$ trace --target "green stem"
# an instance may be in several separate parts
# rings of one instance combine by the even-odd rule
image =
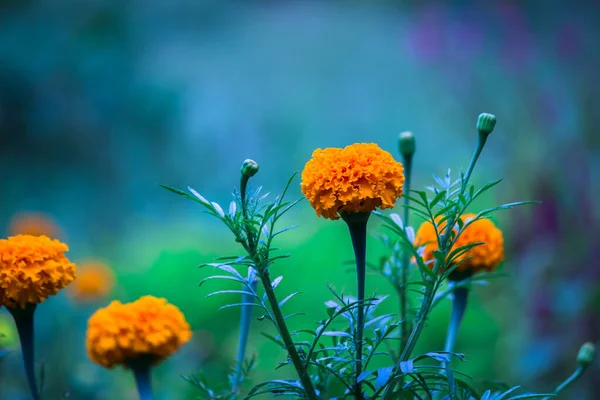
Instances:
[[[244,305],[241,310],[240,333],[236,361],[236,372],[233,387],[234,393],[237,389],[241,384],[243,371],[243,364],[245,357],[246,349],[250,328],[252,316],[253,306],[248,305]],[[255,298],[247,293],[242,296],[242,303],[247,304],[254,303]],[[257,285],[257,281],[253,280],[250,284],[253,292],[256,292]]]
[[[274,292],[272,286],[268,271],[265,267],[260,270],[259,271],[259,275],[269,302],[271,306],[273,315],[275,319],[275,324],[287,350],[289,356],[296,370],[305,392],[308,399],[313,400],[319,400],[307,370],[304,366],[300,358],[290,334],[286,324]]]
[[[407,335],[409,331],[408,327],[406,285],[408,281],[408,267],[410,259],[410,255],[407,251],[403,251],[403,256],[401,268],[401,279],[399,292],[400,294],[400,315],[401,319],[400,332],[399,355],[402,351],[407,341]],[[406,154],[403,158],[405,170],[405,176],[404,193],[409,194],[411,186],[412,164],[412,154]],[[409,196],[404,196],[404,214],[403,223],[406,228],[409,224]]]
[[[582,376],[586,369],[586,367],[579,365],[575,371],[564,381],[555,389],[553,393],[557,395],[558,394],[572,384],[578,379]],[[548,400],[552,398],[549,396],[542,399],[544,400]]]
[[[250,229],[250,225],[248,221],[247,205],[246,200],[246,195],[248,182],[250,177],[246,175],[242,174],[240,180],[240,193],[242,208],[242,212],[244,223],[244,229],[246,233],[250,253],[253,253],[255,249],[255,244],[253,240],[253,236]]]
[[[461,188],[461,194],[463,194],[466,189],[466,186],[470,178],[475,165],[483,149],[487,139],[488,135],[484,134],[480,132],[478,138],[478,144],[475,151],[472,156],[471,160],[464,178]]]
[[[141,357],[141,358],[129,361],[127,365],[133,372],[139,396],[140,400],[153,400],[153,395],[151,385],[151,375],[152,357]]]
[[[447,352],[453,352],[454,346],[459,329],[460,324],[464,315],[466,309],[469,291],[464,287],[456,287],[453,292],[453,300],[450,323],[449,324],[446,340],[444,351]]]
[[[359,213],[346,213],[341,216],[348,226],[354,250],[357,275],[358,297],[358,302],[363,303],[365,296],[366,274],[366,252],[367,224],[370,216],[370,212],[361,212]],[[356,350],[355,399],[363,399],[361,385],[358,379],[362,371],[363,343],[365,316],[365,308],[364,304],[360,304],[357,311]]]
[[[25,308],[19,308],[18,306],[15,308],[7,308],[13,317],[15,322],[20,341],[23,360],[26,376],[31,393],[34,400],[40,400],[40,394],[36,382],[34,366],[34,313],[36,308],[36,304],[27,304]]]
[[[242,306],[240,322],[240,333],[236,361],[236,365],[234,381],[232,385],[232,390],[234,397],[237,393],[238,389],[242,382],[243,366],[251,322],[253,309],[251,305]],[[242,211],[244,226],[248,243],[248,252],[251,257],[255,258],[256,254],[255,252],[256,248],[253,234],[248,221],[248,216],[246,196],[248,182],[250,177],[242,172],[240,180],[240,192]],[[255,298],[247,293],[242,296],[242,304],[251,304],[255,302]],[[251,289],[255,294],[258,282],[254,279],[250,283]]]
[[[423,329],[437,290],[441,282],[436,280],[432,288],[428,289],[419,311],[419,317],[417,321],[413,326],[411,333],[398,361],[393,370],[391,376],[397,375],[400,370],[400,364],[409,359]],[[480,133],[478,143],[471,160],[461,186],[460,197],[464,194],[469,180],[475,165],[482,151],[487,139],[487,135]],[[448,221],[445,232],[441,238],[439,247],[446,255],[450,234],[458,218],[454,218],[453,221]],[[387,385],[382,398],[385,400],[391,399],[396,385],[397,379],[392,379]],[[437,275],[441,267],[437,259],[433,268],[433,272]]]

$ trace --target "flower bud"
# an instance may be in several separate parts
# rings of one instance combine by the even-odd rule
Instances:
[[[489,135],[493,131],[496,124],[496,119],[495,115],[487,113],[483,113],[479,115],[477,122],[477,129],[480,134]]]
[[[577,356],[577,363],[581,366],[586,367],[593,362],[595,355],[595,346],[592,342],[588,342],[582,345]]]
[[[250,177],[254,176],[259,170],[259,165],[255,161],[250,159],[246,159],[243,163],[241,169],[241,174],[245,176]]]
[[[399,139],[399,149],[401,154],[405,157],[409,157],[413,155],[415,151],[416,147],[415,140],[413,133],[408,131],[400,132]]]

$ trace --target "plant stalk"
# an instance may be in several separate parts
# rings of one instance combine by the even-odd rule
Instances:
[[[461,194],[463,194],[466,189],[467,184],[470,178],[475,165],[484,147],[487,140],[488,135],[484,134],[480,132],[478,138],[478,144],[475,151],[472,156],[471,160],[466,173],[464,177],[463,183],[461,187]]]
[[[453,297],[451,317],[448,329],[444,351],[447,352],[453,352],[454,347],[459,328],[466,309],[469,291],[466,287],[458,287],[453,290]]]
[[[133,371],[136,384],[140,400],[153,400],[153,395],[151,385],[151,368],[152,364],[150,358],[144,357],[129,363],[129,366]]]
[[[234,392],[241,384],[243,369],[243,363],[245,359],[245,355],[252,317],[253,306],[248,305],[244,305],[241,310],[240,333],[236,361],[236,366],[235,379],[233,386]],[[242,303],[245,304],[254,303],[255,299],[254,297],[244,293],[242,296]],[[256,292],[257,286],[257,281],[253,280],[250,284],[253,292]]]
[[[250,177],[246,175],[242,174],[240,180],[240,193],[242,209],[242,213],[244,222],[244,229],[246,233],[249,248],[251,253],[253,253],[256,245],[253,239],[253,235],[251,234],[250,227],[248,220],[247,203],[247,197],[246,195],[248,182]]]
[[[369,211],[359,213],[346,213],[341,216],[348,226],[353,246],[357,274],[358,296],[358,301],[362,303],[365,297],[366,271],[366,253],[367,223],[370,215]],[[365,308],[364,304],[360,304],[357,310],[356,356],[355,399],[363,399],[361,385],[358,379],[362,371],[362,357],[365,316]]]
[[[272,283],[268,274],[268,270],[263,268],[259,273],[260,278],[272,310],[273,315],[275,319],[275,324],[287,350],[289,356],[296,370],[306,395],[309,400],[317,400],[319,399],[315,391],[314,387],[307,370],[301,360],[290,334],[280,308],[276,297],[272,287]]]
[[[557,395],[562,391],[579,379],[584,373],[586,369],[586,367],[581,365],[579,365],[573,373],[554,390],[553,394]],[[543,400],[549,400],[555,397],[548,396],[543,398]]]
[[[407,304],[406,285],[408,281],[408,267],[410,259],[410,256],[407,251],[403,251],[403,255],[401,267],[401,278],[399,291],[400,297],[400,318],[401,316],[400,332],[399,355],[402,351],[407,341],[407,335],[409,331],[407,315]],[[409,194],[411,187],[412,163],[413,154],[403,154],[405,173],[404,193]],[[405,227],[409,225],[409,208],[408,208],[410,201],[407,195],[404,198],[404,210],[403,223]]]
[[[26,376],[31,394],[34,400],[40,400],[40,394],[37,386],[34,367],[34,314],[37,304],[27,304],[25,308],[16,307],[14,308],[7,308],[13,317],[15,322],[21,346],[22,355]]]

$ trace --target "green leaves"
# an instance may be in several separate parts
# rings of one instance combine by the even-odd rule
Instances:
[[[297,226],[276,227],[282,217],[301,200],[286,201],[285,196],[294,178],[289,179],[282,194],[274,198],[259,187],[252,191],[247,187],[248,179],[242,181],[241,192],[234,192],[232,201],[225,207],[210,201],[191,187],[186,191],[162,185],[165,189],[200,204],[207,213],[222,221],[232,234],[234,240],[244,248],[243,255],[224,257],[206,265],[218,270],[217,274],[203,279],[200,285],[211,282],[236,283],[236,287],[221,287],[205,296],[234,296],[236,300],[222,307],[260,308],[262,314],[257,320],[273,322],[276,333],[261,333],[268,340],[287,351],[288,357],[276,367],[294,366],[300,379],[272,380],[255,385],[246,395],[247,399],[261,395],[317,399],[317,395],[332,399],[353,397],[356,381],[360,382],[366,399],[507,400],[544,398],[550,396],[529,393],[517,394],[518,386],[502,391],[490,389],[479,396],[469,383],[470,378],[451,367],[453,360],[463,360],[463,354],[430,351],[416,356],[411,355],[432,310],[456,288],[486,283],[489,279],[502,275],[497,273],[482,273],[452,284],[452,289],[446,283],[451,273],[465,260],[471,250],[485,243],[476,242],[457,247],[457,241],[471,224],[495,212],[535,202],[513,202],[479,211],[474,218],[465,221],[462,217],[480,197],[501,183],[501,179],[489,182],[479,188],[468,183],[472,164],[467,173],[453,181],[449,170],[443,177],[433,176],[434,184],[424,190],[411,190],[403,195],[409,201],[404,207],[422,220],[432,224],[435,230],[433,260],[423,260],[424,247],[430,243],[415,243],[415,229],[395,213],[388,215],[376,212],[386,231],[378,236],[388,252],[368,267],[384,276],[399,295],[409,292],[416,293],[418,309],[404,312],[406,321],[398,321],[395,314],[377,315],[377,307],[387,298],[374,296],[361,302],[329,287],[334,298],[325,303],[325,313],[315,326],[303,327],[290,333],[287,320],[297,314],[284,315],[281,309],[301,292],[296,291],[278,296],[283,276],[271,279],[271,265],[288,255],[274,253],[273,239]],[[211,389],[204,378],[186,378],[208,398],[233,400],[242,396],[237,387],[238,378],[231,378],[231,388]],[[365,306],[366,316],[363,339],[357,332],[357,308]],[[364,350],[362,359],[357,361],[357,349],[360,345]],[[363,372],[356,378],[358,361],[362,364]],[[399,341],[401,345],[396,355],[392,349]],[[406,329],[398,341],[399,327]],[[246,276],[239,272],[241,267],[248,271]],[[262,290],[256,287],[257,281],[262,282]],[[399,279],[404,273],[409,281]]]
[[[481,397],[480,400],[508,400],[531,399],[541,399],[549,397],[555,397],[555,394],[540,394],[528,393],[507,397],[512,393],[519,389],[521,386],[515,386],[503,392],[492,392],[491,390],[487,390]]]
[[[248,399],[263,394],[268,394],[274,397],[287,396],[292,396],[304,398],[304,390],[299,381],[291,380],[271,380],[259,384],[253,387],[245,398]]]

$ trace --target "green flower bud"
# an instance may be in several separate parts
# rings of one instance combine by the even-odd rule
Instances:
[[[577,357],[577,361],[578,365],[585,367],[592,363],[595,357],[595,353],[596,349],[594,344],[590,342],[586,342],[588,343],[583,344],[579,351]]]
[[[479,115],[477,122],[477,130],[482,134],[489,135],[493,131],[496,124],[496,119],[495,115],[487,113],[483,113]]]
[[[401,154],[405,157],[409,157],[413,155],[415,151],[416,147],[415,139],[413,133],[408,131],[400,132],[399,139],[399,149]]]
[[[255,161],[250,159],[246,159],[243,163],[241,169],[241,174],[245,176],[250,177],[254,176],[259,170],[259,165]]]

